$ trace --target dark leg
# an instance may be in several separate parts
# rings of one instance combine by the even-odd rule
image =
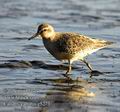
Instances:
[[[85,60],[82,60],[87,66],[89,68],[90,72],[90,78],[93,76],[99,76],[100,74],[104,74],[103,73],[96,70],[93,70],[90,64],[84,59]]]
[[[68,62],[69,65],[68,69],[65,74],[63,74],[65,78],[66,76],[67,80],[71,80],[70,76],[69,78],[69,74],[71,71],[71,63],[69,59]]]
[[[93,70],[90,64],[84,59],[85,60],[82,60],[87,66],[89,69],[91,73]]]
[[[68,65],[69,63],[68,71],[67,69],[66,75],[71,72],[71,64],[70,60],[68,60]]]

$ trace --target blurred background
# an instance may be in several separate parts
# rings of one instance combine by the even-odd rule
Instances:
[[[120,36],[120,0],[54,0],[0,0],[0,112],[56,112],[120,112],[120,83]],[[59,69],[58,64],[59,66],[60,62],[54,59],[47,51],[44,47],[41,39],[37,39],[29,41],[27,39],[33,35],[37,30],[38,25],[42,23],[48,23],[54,26],[56,31],[67,32],[76,32],[96,38],[99,38],[115,42],[112,46],[99,51],[88,57],[88,61],[92,64],[93,68],[103,72],[103,74],[100,74],[91,78],[87,68],[84,64],[78,61],[73,64],[74,69],[71,74],[73,81],[69,82],[65,81],[62,75],[65,71],[64,69]]]

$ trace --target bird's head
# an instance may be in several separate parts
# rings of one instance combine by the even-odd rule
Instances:
[[[54,28],[49,24],[45,23],[38,26],[37,34],[36,32],[32,37],[31,37],[27,40],[30,40],[36,37],[41,37],[47,39],[55,37],[54,36]]]

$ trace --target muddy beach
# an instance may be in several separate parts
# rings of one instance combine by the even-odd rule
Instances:
[[[103,0],[69,0],[71,1],[63,0],[51,0],[53,1],[46,0],[42,1],[38,0],[0,0],[0,112],[119,112],[120,110],[120,36],[120,6],[119,8],[120,2],[119,0],[111,0],[107,1]],[[72,66],[73,68],[71,75],[72,80],[67,81],[63,74],[67,68],[67,64],[62,64],[51,56],[44,47],[41,39],[35,39],[31,41],[28,41],[28,38],[32,36],[36,31],[38,25],[45,22],[48,22],[54,26],[57,31],[66,32],[76,32],[87,35],[91,37],[99,38],[115,42],[114,44],[91,55],[86,59],[90,62],[94,69],[99,71],[102,73],[98,73],[91,77],[87,67],[79,61],[74,62]]]

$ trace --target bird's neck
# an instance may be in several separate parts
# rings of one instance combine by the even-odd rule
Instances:
[[[54,33],[50,34],[42,35],[43,40],[52,41],[54,41],[55,37],[55,35],[57,34]]]

